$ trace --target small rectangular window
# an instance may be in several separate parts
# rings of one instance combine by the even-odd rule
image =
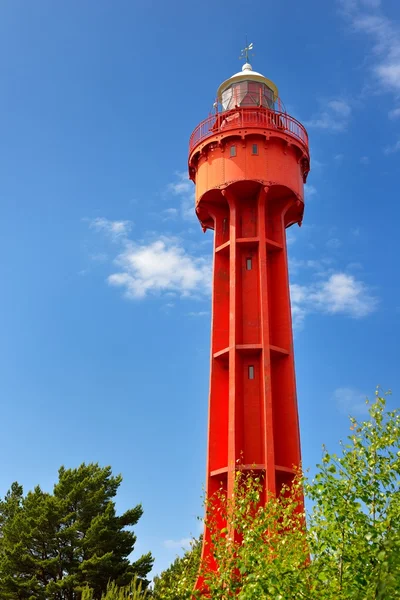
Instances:
[[[253,365],[249,365],[248,368],[248,378],[250,379],[254,379],[254,367]]]
[[[257,155],[258,153],[258,144],[253,144],[252,147],[252,153],[253,155]]]
[[[246,261],[246,268],[247,270],[251,270],[252,268],[252,258],[247,258]]]
[[[230,155],[231,157],[235,157],[236,155],[236,146],[234,145],[230,147]]]

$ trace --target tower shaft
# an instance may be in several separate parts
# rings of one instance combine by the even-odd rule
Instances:
[[[276,493],[293,478],[294,466],[300,465],[300,447],[296,392],[284,217],[293,202],[276,194],[276,189],[261,185],[247,191],[247,185],[227,187],[222,193],[225,202],[212,211],[215,227],[212,315],[211,356],[211,375],[209,409],[207,487],[209,496],[223,486],[229,497],[233,491],[235,469],[261,470],[264,474],[265,491]]]

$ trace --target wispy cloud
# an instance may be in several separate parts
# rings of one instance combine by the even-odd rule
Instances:
[[[162,211],[163,219],[163,220],[167,220],[176,218],[178,216],[179,212],[177,208],[172,207],[170,208],[165,209]]]
[[[167,549],[179,550],[183,549],[185,550],[190,549],[192,543],[192,539],[190,538],[182,538],[178,540],[174,540],[170,539],[164,541],[163,544]]]
[[[378,9],[381,5],[381,0],[339,0],[339,2],[345,12],[353,12],[361,7],[371,9]]]
[[[168,184],[167,189],[167,193],[179,198],[180,206],[179,211],[175,208],[166,209],[164,212],[170,211],[168,216],[176,216],[180,215],[185,220],[196,220],[195,209],[195,189],[193,183],[189,180],[186,172],[177,172],[175,181]]]
[[[294,325],[301,326],[307,314],[318,312],[332,315],[339,314],[354,318],[366,317],[377,309],[378,300],[364,283],[350,274],[338,272],[332,274],[326,279],[306,285],[294,283],[291,284],[291,297]]]
[[[359,390],[353,387],[340,387],[335,390],[332,397],[333,400],[340,412],[347,415],[351,414],[352,416],[368,414],[368,406],[366,402],[367,396]]]
[[[311,120],[305,122],[306,126],[313,128],[322,129],[337,132],[345,131],[347,128],[351,117],[352,109],[348,101],[341,99],[332,99],[326,102],[319,114],[315,115]]]
[[[342,246],[342,242],[337,238],[331,238],[327,240],[326,244],[327,248],[332,249],[337,249],[341,247]]]
[[[303,327],[304,321],[308,311],[306,307],[307,291],[305,287],[295,283],[290,285],[291,309],[293,325],[294,329],[299,329]]]
[[[369,35],[373,42],[372,52],[373,56],[371,70],[377,83],[383,91],[389,91],[400,92],[400,29],[399,24],[390,19],[381,12],[382,3],[378,0],[339,0],[339,4],[354,30]]]
[[[333,260],[331,257],[324,257],[317,259],[298,259],[293,256],[289,256],[289,266],[290,274],[294,276],[298,274],[299,272],[307,270],[312,271],[317,275],[321,277],[325,277],[329,274],[329,270],[332,266]]]
[[[394,109],[390,111],[389,111],[388,115],[390,119],[394,120],[395,119],[400,118],[400,107]]]
[[[126,220],[114,221],[102,217],[100,218],[96,218],[90,221],[90,227],[95,230],[103,232],[116,241],[127,236],[131,232],[132,225],[131,221]]]
[[[90,259],[93,261],[98,262],[104,262],[108,259],[108,255],[104,252],[95,252],[90,255]]]
[[[317,191],[316,187],[311,184],[306,184],[304,188],[305,198],[306,201],[311,199],[317,195]]]
[[[395,153],[399,151],[400,151],[400,140],[393,145],[389,146],[388,146],[384,149],[384,153],[387,155]]]
[[[361,3],[368,8],[375,8],[375,9],[380,7],[382,2],[380,1],[382,0],[361,0]]]
[[[293,228],[290,228],[286,230],[286,240],[287,246],[290,246],[294,244],[296,240],[296,236],[293,230]]]

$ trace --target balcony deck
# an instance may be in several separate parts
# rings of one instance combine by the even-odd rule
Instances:
[[[189,156],[199,144],[214,136],[231,132],[245,128],[258,128],[266,130],[270,130],[279,131],[290,136],[303,145],[308,153],[308,136],[305,128],[300,122],[286,113],[263,107],[256,107],[240,107],[227,111],[211,115],[200,123],[194,130],[190,137],[189,146]]]

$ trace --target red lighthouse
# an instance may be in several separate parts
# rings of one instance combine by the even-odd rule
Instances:
[[[247,47],[246,62],[241,71],[222,83],[218,90],[215,113],[197,126],[190,138],[189,157],[189,175],[196,186],[196,213],[203,229],[214,229],[214,252],[213,277],[211,351],[207,471],[207,494],[209,498],[222,486],[229,498],[232,494],[236,469],[258,470],[264,474],[265,491],[278,494],[283,484],[291,484],[295,467],[300,464],[300,446],[285,228],[302,223],[304,208],[304,185],[309,169],[308,137],[304,127],[282,109],[276,85],[254,70],[247,61]],[[208,558],[211,550],[209,535],[206,529],[203,560]]]

